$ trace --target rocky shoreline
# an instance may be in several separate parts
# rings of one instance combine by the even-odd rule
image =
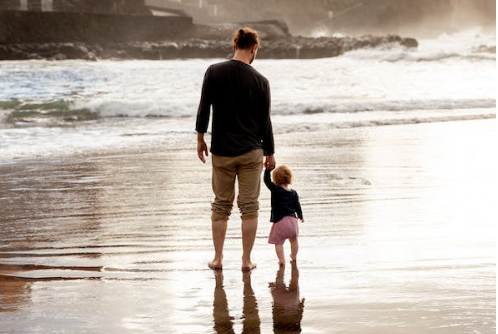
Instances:
[[[181,40],[169,40],[150,42],[135,42],[96,44],[91,44],[79,42],[47,43],[22,43],[0,44],[0,60],[18,60],[41,59],[53,60],[82,59],[94,61],[101,59],[146,59],[153,60],[187,58],[225,58],[230,56],[231,44],[230,40],[189,38]],[[331,37],[311,38],[291,36],[268,37],[263,43],[258,57],[262,59],[304,59],[323,58],[339,56],[349,51],[357,49],[383,47],[383,48],[398,47],[414,48],[418,46],[418,42],[412,38],[403,38],[397,35],[377,36],[367,35],[360,37]]]
[[[252,27],[259,32],[263,43],[257,57],[271,59],[306,59],[335,57],[349,51],[364,48],[384,48],[399,47],[414,48],[418,46],[417,40],[394,35],[351,37],[326,37],[314,38],[291,35],[285,22],[274,20],[203,25],[193,23],[192,18],[178,16],[164,17],[133,15],[101,15],[85,13],[57,13],[4,11],[0,13],[0,60],[18,60],[41,59],[55,60],[78,59],[92,60],[105,59],[148,59],[153,60],[187,58],[228,58],[232,49],[231,37],[234,31],[243,26]]]

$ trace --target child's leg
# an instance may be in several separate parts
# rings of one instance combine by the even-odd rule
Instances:
[[[297,257],[297,255],[299,248],[298,241],[297,237],[295,238],[291,238],[289,239],[291,248],[291,259],[292,261],[296,261]]]
[[[283,266],[284,264],[285,266],[285,260],[283,244],[278,245],[276,244],[275,243],[275,248],[277,256],[279,260],[279,265]]]

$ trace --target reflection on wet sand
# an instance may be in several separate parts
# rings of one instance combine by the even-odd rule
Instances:
[[[102,171],[97,164],[82,160],[76,164],[53,161],[44,164],[28,163],[21,166],[2,166],[0,182],[0,201],[2,224],[0,228],[2,235],[3,246],[2,251],[34,251],[33,246],[38,246],[43,249],[48,248],[73,249],[72,241],[88,240],[95,237],[95,233],[100,231],[102,214],[100,199],[103,195],[104,189],[100,175]],[[60,247],[56,247],[61,241],[65,241]],[[1,255],[6,258],[6,253]]]
[[[299,271],[296,264],[292,262],[291,269],[291,279],[288,286],[284,283],[285,267],[281,267],[277,272],[276,278],[275,282],[270,283],[271,294],[273,298],[273,327],[274,333],[283,334],[288,334],[301,333],[301,322],[303,317],[304,305],[304,298],[300,299],[299,280]],[[228,301],[223,282],[224,278],[222,271],[214,271],[215,279],[216,283],[214,292],[213,311],[213,315],[214,329],[217,334],[222,334],[235,333],[234,328],[235,319],[230,315]],[[243,284],[242,329],[242,333],[261,333],[261,323],[258,305],[251,283],[251,272],[243,274]]]
[[[222,271],[214,271],[216,283],[214,294],[213,309],[214,328],[217,334],[226,333],[235,333],[233,328],[234,324],[234,318],[230,316],[229,311],[227,298],[223,283],[223,275]],[[243,272],[243,279],[244,286],[243,291],[243,312],[242,316],[243,322],[243,328],[242,333],[252,333],[256,334],[260,333],[260,327],[261,323],[258,310],[258,305],[251,284],[251,272]]]
[[[267,284],[275,278],[275,254],[266,242],[270,226],[262,222],[269,217],[270,196],[266,191],[261,193],[261,218],[254,253],[259,266],[251,275],[240,277],[240,219],[235,211],[227,230],[223,277],[217,277],[214,288],[213,273],[205,264],[212,254],[209,204],[212,199],[210,167],[198,163],[193,143],[174,142],[173,148],[158,148],[55,160],[26,162],[0,166],[0,332],[12,334],[54,333],[123,334],[146,333],[308,333],[375,334],[380,333],[423,334],[488,333],[495,328],[496,291],[495,226],[493,162],[495,123],[479,121],[370,128],[366,131],[339,130],[329,133],[310,133],[304,142],[301,133],[280,134],[279,163],[291,165],[297,171],[295,183],[310,219],[302,227],[299,265],[301,281],[296,267],[280,270],[270,290]],[[307,296],[305,318],[301,294]]]
[[[18,279],[11,277],[4,276],[0,274],[0,313],[5,312],[14,312],[25,303],[29,302],[30,297],[31,283],[27,282],[28,281]]]
[[[282,266],[277,272],[275,283],[270,283],[270,286],[273,299],[273,323],[274,333],[282,334],[301,333],[301,323],[303,316],[305,298],[300,299],[299,282],[299,271],[295,262],[292,262],[291,277],[289,286],[287,287],[284,280],[285,267]]]
[[[100,217],[98,199],[102,190],[96,180],[91,177],[99,174],[99,170],[94,164],[86,162],[78,165],[66,165],[64,169],[58,171],[53,167],[57,164],[27,164],[22,168],[5,166],[1,169],[0,194],[1,221],[0,228],[1,241],[0,264],[0,314],[4,312],[16,312],[31,304],[33,285],[39,282],[88,278],[99,278],[103,266],[96,264],[100,261],[101,253],[88,251],[89,246],[78,247],[71,244],[71,240],[88,240],[100,227]]]

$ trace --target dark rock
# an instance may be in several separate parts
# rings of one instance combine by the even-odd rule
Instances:
[[[84,59],[86,60],[93,61],[97,61],[98,59],[96,55],[92,52],[89,52],[85,57]]]
[[[22,50],[17,47],[13,45],[0,45],[0,60],[21,60],[30,59],[27,54],[25,54]]]
[[[405,38],[399,43],[402,45],[411,48],[417,48],[418,46],[418,41],[414,38]]]
[[[474,52],[479,53],[496,53],[496,46],[481,45],[474,49]]]
[[[54,60],[66,60],[67,58],[64,54],[58,53],[56,55],[49,59]]]
[[[58,47],[58,51],[63,54],[69,59],[85,59],[88,53],[88,50],[84,45],[71,43],[65,43],[59,46]],[[55,46],[56,48],[57,46],[58,45],[50,44]]]
[[[225,58],[230,56],[231,46],[231,41],[218,39],[208,40],[194,38],[175,41],[118,43],[102,45],[89,45],[81,43],[49,43],[37,44],[33,43],[17,44],[10,46],[4,44],[0,50],[0,59],[26,59],[32,57],[25,54],[29,54],[48,59],[62,59],[61,54],[68,59],[85,59],[89,60],[106,59],[149,59],[154,60],[184,58]],[[418,43],[415,39],[402,38],[396,35],[378,36],[367,35],[358,38],[348,37],[340,38],[334,37],[309,38],[292,36],[273,40],[264,44],[258,53],[258,58],[277,59],[306,59],[330,57],[335,57],[352,50],[366,48],[403,46],[408,47],[416,47]]]
[[[43,59],[45,58],[40,55],[35,53],[30,53],[25,55],[26,58],[24,59]]]

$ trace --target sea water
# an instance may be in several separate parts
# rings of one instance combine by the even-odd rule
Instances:
[[[16,160],[156,145],[170,145],[179,140],[189,140],[194,134],[195,119],[204,73],[208,66],[224,59],[182,59],[159,61],[129,60],[107,60],[92,62],[80,60],[58,61],[33,60],[0,62],[0,162],[11,162]],[[269,79],[271,87],[274,132],[306,131],[457,120],[494,118],[496,114],[496,69],[495,36],[483,34],[478,28],[450,35],[444,34],[435,39],[421,40],[417,49],[388,46],[356,50],[334,58],[307,60],[255,60],[254,67]]]

